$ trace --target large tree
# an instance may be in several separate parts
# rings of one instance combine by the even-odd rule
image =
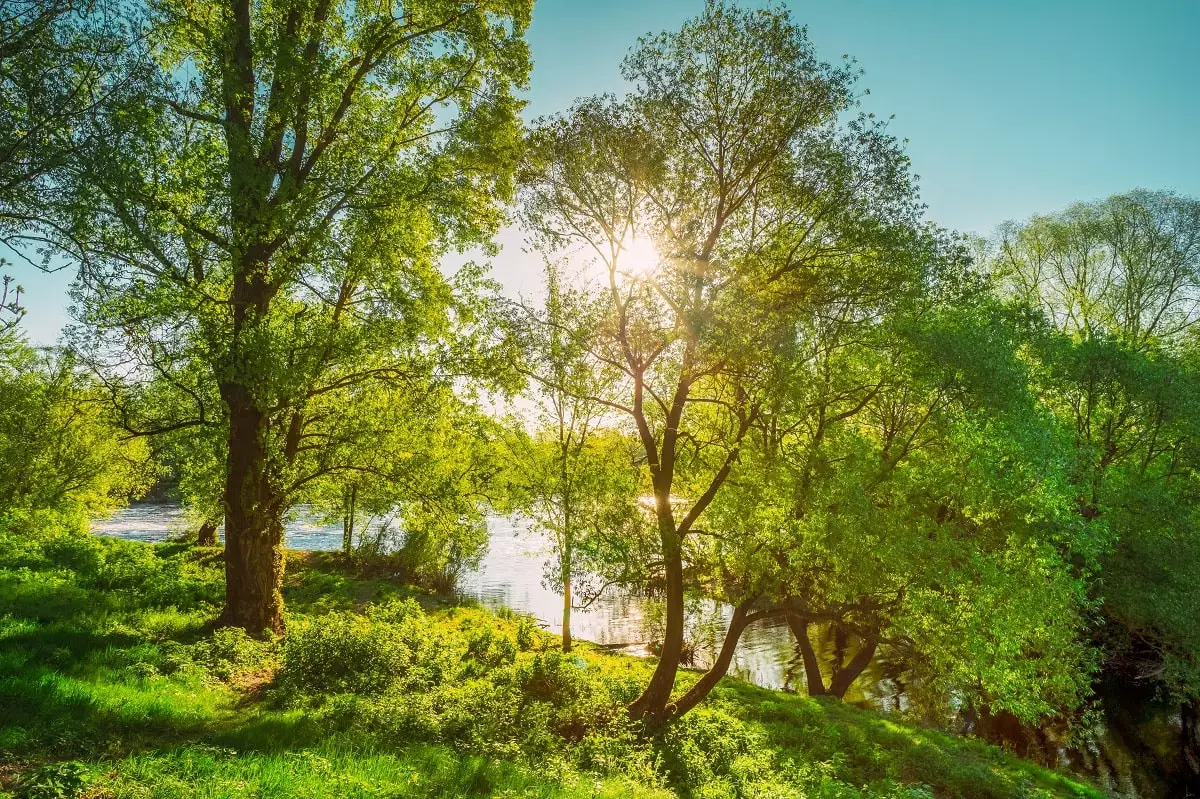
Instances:
[[[623,75],[635,87],[625,99],[596,98],[580,101],[567,114],[542,121],[533,139],[523,216],[544,246],[597,264],[606,316],[591,345],[597,359],[623,373],[625,394],[607,406],[629,419],[642,446],[650,475],[666,608],[663,646],[653,677],[630,709],[633,716],[657,722],[672,715],[671,694],[683,647],[685,592],[697,586],[689,569],[692,551],[709,534],[701,518],[739,466],[739,455],[778,379],[780,360],[795,346],[800,326],[839,301],[866,319],[886,312],[891,297],[919,283],[940,254],[936,238],[924,231],[906,157],[881,123],[863,116],[841,121],[854,104],[854,69],[820,63],[804,31],[782,9],[747,11],[710,1],[701,15],[676,32],[643,39],[623,64]]]
[[[426,0],[404,4],[293,0],[264,6],[244,0],[156,3],[148,7],[148,35],[158,67],[139,102],[106,108],[100,120],[106,136],[63,171],[56,196],[58,244],[81,264],[79,298],[84,323],[77,343],[107,380],[133,384],[155,376],[176,388],[189,413],[140,427],[147,434],[222,420],[226,425],[224,483],[227,597],[221,621],[257,633],[282,629],[283,523],[287,510],[304,488],[330,473],[356,467],[333,456],[344,451],[340,410],[370,383],[398,392],[434,392],[462,375],[491,370],[475,343],[453,335],[478,321],[479,271],[468,269],[452,280],[438,269],[444,254],[486,244],[502,219],[497,204],[508,195],[519,130],[513,89],[526,81],[529,0]]]

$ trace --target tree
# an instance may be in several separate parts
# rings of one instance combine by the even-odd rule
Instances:
[[[625,394],[607,407],[626,415],[637,431],[650,475],[666,605],[664,643],[655,671],[643,694],[629,707],[632,715],[655,723],[666,719],[683,644],[684,603],[690,555],[707,534],[700,519],[738,468],[740,453],[775,383],[779,359],[795,341],[797,325],[839,299],[866,317],[886,310],[887,298],[905,285],[920,281],[934,248],[918,222],[920,211],[905,157],[882,124],[866,116],[839,125],[839,116],[853,106],[854,70],[819,63],[804,32],[781,10],[744,11],[714,1],[678,32],[643,39],[623,63],[623,74],[635,88],[626,99],[596,98],[580,101],[567,114],[541,122],[533,138],[523,217],[547,250],[565,250],[601,265],[606,315],[593,350],[596,358],[623,373]],[[742,625],[762,617],[749,609],[735,623]]]
[[[501,471],[501,426],[446,384],[422,392],[398,393],[380,385],[361,387],[352,404],[327,410],[340,414],[324,457],[349,468],[331,470],[298,495],[329,519],[343,523],[343,549],[346,554],[389,555],[398,572],[413,582],[450,590],[463,570],[477,565],[487,545],[486,512],[504,498],[496,496],[496,477]]]
[[[1089,657],[1079,641],[1087,607],[1080,594],[1081,577],[1071,565],[1092,543],[1071,514],[1071,496],[1058,478],[1066,461],[1048,415],[1038,412],[1018,350],[1020,326],[963,269],[962,261],[896,302],[886,317],[868,322],[831,310],[805,331],[744,446],[738,471],[708,510],[709,545],[691,557],[709,594],[735,606],[735,621],[769,613],[785,613],[800,648],[809,694],[841,698],[883,645],[906,664],[932,712],[943,718],[964,701],[996,711],[1009,710],[1030,721],[1076,707],[1089,688]],[[808,636],[812,624],[829,625],[844,651],[857,638],[852,658],[834,662],[832,673],[824,674]],[[720,675],[712,672],[675,703],[682,709],[699,702]],[[732,625],[720,655],[732,657],[738,630]]]
[[[240,0],[153,4],[147,11],[158,73],[141,84],[141,101],[103,110],[103,140],[67,164],[56,200],[56,243],[81,264],[82,350],[105,379],[127,385],[161,374],[175,382],[189,413],[145,434],[208,424],[207,394],[174,377],[194,363],[203,365],[226,424],[223,498],[226,542],[226,602],[220,621],[256,633],[282,629],[283,522],[289,507],[304,488],[330,474],[357,467],[332,457],[337,417],[361,388],[379,383],[400,394],[436,391],[463,376],[495,374],[498,367],[463,332],[479,320],[480,273],[468,268],[450,280],[437,269],[442,256],[455,249],[486,245],[501,219],[497,205],[509,192],[518,127],[513,89],[525,81],[529,63],[522,35],[530,17],[529,0],[436,0],[404,5],[295,0],[267,7]]]
[[[544,310],[529,310],[517,324],[528,332],[531,386],[538,411],[533,437],[518,436],[513,469],[518,506],[550,540],[551,555],[544,582],[563,597],[562,648],[565,653],[572,649],[571,616],[579,583],[618,564],[591,562],[587,555],[605,550],[600,540],[606,537],[620,538],[641,521],[638,505],[639,472],[627,437],[614,427],[609,405],[619,376],[612,367],[594,358],[588,347],[595,317],[584,292],[563,286],[558,264],[547,263]],[[596,592],[584,600],[595,600]]]
[[[0,9],[0,241],[19,250],[27,237],[39,242],[40,238],[30,224],[33,220],[47,221],[43,213],[46,195],[53,191],[55,171],[95,142],[96,129],[90,123],[92,115],[129,89],[130,81],[142,74],[142,49],[130,37],[121,10],[87,0],[7,0]]]
[[[145,443],[121,438],[109,415],[101,389],[78,372],[70,356],[43,354],[29,346],[15,331],[0,332],[0,466],[0,527],[36,534],[56,529],[85,532],[88,520],[145,491],[155,476]]]

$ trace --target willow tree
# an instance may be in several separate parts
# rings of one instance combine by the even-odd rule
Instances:
[[[710,1],[701,15],[676,32],[642,39],[623,64],[623,74],[633,88],[627,97],[582,99],[566,114],[541,121],[532,141],[523,217],[543,247],[594,263],[606,314],[591,345],[596,358],[622,373],[625,391],[607,406],[629,420],[642,447],[650,476],[666,608],[663,645],[653,676],[629,711],[653,722],[666,719],[682,650],[691,550],[707,536],[701,518],[739,467],[739,454],[777,380],[780,359],[796,341],[797,325],[839,300],[865,316],[880,313],[897,286],[920,280],[928,251],[920,245],[919,211],[907,160],[884,126],[865,116],[838,122],[854,104],[855,70],[819,62],[805,33],[782,9],[749,11]]]
[[[139,101],[104,111],[104,140],[72,161],[60,180],[58,242],[80,265],[81,348],[108,379],[135,382],[155,374],[176,385],[190,413],[143,432],[207,423],[206,395],[176,377],[184,364],[202,363],[219,399],[227,429],[223,492],[227,591],[221,622],[256,632],[282,629],[283,519],[299,491],[330,472],[355,468],[333,457],[338,411],[366,385],[383,384],[394,392],[422,391],[487,368],[473,343],[453,335],[477,319],[478,271],[447,279],[437,266],[447,251],[485,245],[502,219],[497,204],[509,195],[519,127],[513,89],[526,81],[529,0],[421,0],[399,4],[305,0],[256,5],[247,0],[152,3],[147,34],[158,69]]]
[[[711,584],[740,609],[782,603],[801,650],[809,694],[842,697],[884,644],[905,664],[932,712],[945,715],[963,699],[991,714],[1005,709],[1029,721],[1076,708],[1090,688],[1090,659],[1080,640],[1087,608],[1081,589],[1083,574],[1072,565],[1095,551],[1089,534],[1071,512],[1071,493],[1063,478],[1068,450],[1029,390],[1027,369],[1018,356],[1021,334],[1013,315],[975,289],[948,291],[944,277],[935,291],[914,298],[880,324],[862,327],[837,318],[808,336],[809,349],[795,361],[776,403],[767,409],[743,451],[744,471],[710,510],[709,524],[721,533],[707,554]],[[835,661],[825,675],[807,636],[812,623],[827,625],[858,645],[848,662]]]

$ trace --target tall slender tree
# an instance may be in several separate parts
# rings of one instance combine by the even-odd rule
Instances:
[[[740,453],[776,381],[779,357],[795,343],[797,325],[837,296],[865,317],[881,313],[896,288],[921,277],[928,254],[918,222],[920,211],[904,155],[881,123],[866,116],[839,123],[853,102],[854,69],[820,63],[804,31],[781,9],[747,11],[712,1],[678,32],[642,39],[623,65],[623,74],[635,88],[626,99],[596,98],[580,101],[565,115],[543,121],[532,141],[530,179],[523,203],[525,221],[547,248],[573,252],[600,265],[607,313],[594,349],[597,359],[622,371],[626,392],[608,407],[628,416],[642,445],[651,480],[666,607],[663,648],[648,686],[629,711],[654,723],[671,716],[670,700],[684,642],[684,611],[690,549],[707,534],[700,519],[738,467]]]
[[[545,582],[562,597],[562,649],[568,653],[572,647],[571,618],[580,582],[595,574],[587,556],[602,537],[620,537],[641,522],[638,503],[639,470],[627,437],[614,425],[625,420],[614,416],[609,405],[617,395],[620,372],[595,357],[589,347],[598,313],[585,291],[564,284],[561,264],[547,262],[544,301],[541,308],[523,308],[517,326],[525,331],[530,387],[537,411],[532,436],[514,436],[514,485],[518,506],[551,542]]]

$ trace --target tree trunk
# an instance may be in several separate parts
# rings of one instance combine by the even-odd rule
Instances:
[[[214,547],[218,545],[217,538],[217,522],[209,519],[205,519],[198,530],[197,539],[197,545],[201,547]]]
[[[820,668],[819,662],[808,635],[809,622],[803,617],[797,614],[787,614],[787,621],[801,651],[806,680],[808,696],[821,696],[827,694]]]
[[[832,629],[834,641],[832,652],[831,673],[831,680],[836,678],[843,668],[848,645],[846,630],[839,622],[832,623]]]
[[[284,569],[282,505],[272,488],[267,472],[267,458],[263,442],[269,422],[265,414],[255,407],[244,387],[234,383],[226,383],[222,388],[230,414],[225,495],[226,543],[226,604],[219,621],[220,626],[237,626],[258,637],[267,632],[282,633],[284,628],[282,615],[283,601],[281,591]]]
[[[721,648],[714,663],[695,685],[676,702],[670,706],[670,716],[675,717],[683,715],[703,700],[727,673],[742,633],[751,619],[747,617],[744,607],[738,606],[735,610]]]
[[[872,660],[879,642],[875,635],[869,635],[863,639],[863,645],[848,664],[847,664],[832,677],[828,693],[839,699],[843,699],[847,690],[862,673]]]
[[[355,521],[357,488],[353,486],[347,490],[345,497],[343,527],[343,552],[348,556],[353,550],[353,541]]]
[[[570,576],[566,575],[563,579],[563,608],[562,631],[562,651],[566,653],[571,652],[572,648],[571,623],[572,607],[572,588]]]
[[[628,708],[632,718],[646,721],[653,727],[665,721],[667,707],[673,688],[683,647],[684,621],[684,591],[682,554],[673,522],[660,517],[659,525],[663,548],[665,578],[666,622],[662,647],[655,670],[645,690]],[[669,503],[669,497],[655,500],[660,503]]]

